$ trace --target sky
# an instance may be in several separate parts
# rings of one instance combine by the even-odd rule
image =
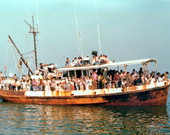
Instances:
[[[100,52],[98,40],[99,42],[98,34],[100,35],[101,49],[101,54],[107,54],[110,60],[122,61],[146,58],[153,58],[158,59],[158,70],[162,72],[169,71],[170,69],[170,53],[169,55],[170,47],[170,0],[21,0],[1,0],[0,3],[0,60],[0,71],[3,71],[5,65],[7,68],[7,72],[17,72],[17,64],[19,59],[18,55],[10,42],[9,43],[8,35],[10,35],[22,54],[33,51],[33,37],[29,32],[29,26],[24,21],[24,20],[31,24],[32,22],[32,17],[34,14],[35,25],[38,26],[37,43],[38,63],[54,63],[59,66],[63,66],[64,62],[67,57],[71,59],[80,55],[91,57],[91,53],[93,50]],[[33,59],[33,53],[23,55],[30,62],[30,66],[34,66]],[[81,34],[78,36],[77,31]]]

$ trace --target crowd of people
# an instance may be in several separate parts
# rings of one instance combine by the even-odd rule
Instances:
[[[136,71],[134,68],[131,73],[126,71],[121,70],[119,71],[105,68],[103,69],[93,69],[90,75],[84,76],[82,76],[78,78],[74,76],[70,77],[65,77],[63,78],[54,76],[50,77],[49,76],[45,78],[41,77],[27,75],[22,77],[22,79],[19,79],[16,74],[12,77],[8,78],[4,76],[2,72],[0,72],[0,88],[6,90],[10,90],[37,91],[56,91],[83,90],[97,89],[112,88],[127,87],[139,85],[143,84],[147,84],[159,82],[168,80],[168,76],[169,74],[170,73],[166,72],[162,74],[158,72],[155,76],[155,72],[153,72],[149,74],[144,73],[143,69],[141,67],[139,71]],[[42,75],[46,73],[41,69],[42,64],[40,64],[40,66],[39,71],[36,71],[35,75]]]
[[[99,56],[97,55],[93,55],[92,59],[91,60],[89,56],[83,57],[76,57],[72,60],[71,60],[68,58],[66,58],[65,66],[78,66],[91,65],[104,64],[109,63],[109,59],[108,59],[107,55],[103,54]]]
[[[0,72],[0,88],[6,90],[10,90],[37,91],[58,91],[58,90],[62,91],[68,90],[66,91],[73,90],[86,90],[95,89],[114,88],[135,86],[137,85],[154,83],[168,80],[168,76],[169,74],[170,73],[166,72],[162,74],[158,72],[158,73],[153,72],[149,73],[145,71],[144,72],[142,68],[138,71],[137,72],[134,68],[131,73],[126,71],[120,70],[121,71],[105,68],[101,69],[96,69],[90,70],[90,74],[86,75],[82,75],[78,77],[74,75],[69,75],[63,76],[63,74],[58,72],[58,71],[54,64],[46,64],[40,63],[38,68],[35,70],[35,74],[33,76],[27,75],[23,76],[21,79],[16,76],[18,75],[14,74],[13,76],[7,77],[3,75],[3,72]],[[65,66],[68,67],[80,66],[91,65],[104,64],[109,63],[109,59],[108,59],[107,55],[103,54],[99,56],[98,56],[96,51],[92,51],[93,58],[92,56],[91,60],[89,56],[83,57],[75,57],[72,61],[68,58],[66,58],[66,61]]]

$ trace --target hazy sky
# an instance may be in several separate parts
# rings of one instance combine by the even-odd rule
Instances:
[[[51,63],[55,63],[59,65],[64,65],[64,61],[67,56],[72,59],[79,54],[75,14],[74,10],[74,6],[76,7],[77,21],[81,37],[83,54],[91,56],[91,52],[95,50],[99,51],[97,27],[97,22],[99,23],[102,49],[102,53],[107,54],[110,60],[123,61],[144,58],[154,58],[158,59],[158,67],[161,72],[169,70],[170,64],[170,53],[169,55],[170,47],[170,0],[76,0],[2,0],[0,2],[0,51],[1,49],[0,58],[0,70],[3,70],[5,65],[7,65],[8,72],[16,72],[16,58],[18,58],[13,48],[8,40],[8,35],[10,35],[22,53],[33,51],[33,42],[32,35],[27,32],[29,32],[28,25],[23,21],[25,20],[30,23],[33,14],[35,17],[35,22],[39,27],[39,33],[37,37],[38,58],[38,62]],[[30,57],[34,55],[30,54],[24,57]],[[96,15],[97,10],[98,20]]]

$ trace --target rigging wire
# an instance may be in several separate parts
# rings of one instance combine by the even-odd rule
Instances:
[[[30,51],[30,53],[28,53],[28,57],[33,58],[28,62],[33,64],[32,65],[33,66],[30,66],[35,68],[35,65],[32,63],[34,63],[34,58],[35,60],[34,53],[33,46],[31,41],[33,40],[27,38],[28,42],[27,43],[29,42],[28,47]],[[27,37],[29,37],[31,36],[27,34]],[[32,49],[33,51],[31,51]],[[37,41],[38,41],[38,40],[37,39]],[[31,54],[31,52],[32,52],[32,53]]]
[[[8,67],[7,66],[8,65],[8,57],[9,57],[9,45],[7,46],[7,50],[6,50],[7,53],[6,53],[6,62],[5,62],[4,72],[6,77]],[[9,43],[9,41],[8,42]],[[6,69],[5,69],[6,68]],[[6,70],[6,71],[5,71]]]
[[[10,74],[13,74],[15,71],[16,65],[16,61],[15,56],[16,58],[15,54],[14,49],[12,46],[10,49],[10,59],[7,61],[11,62],[9,64],[10,70]],[[12,67],[13,67],[13,68],[12,69]]]
[[[18,58],[16,50],[14,48],[12,48],[13,54],[15,56],[13,58],[14,58],[14,65],[15,65],[13,68],[13,73],[16,73],[16,69],[18,69],[19,72],[20,73],[20,71],[18,67],[19,58]],[[15,67],[15,66],[17,66]],[[17,68],[16,68],[17,67]]]
[[[62,55],[60,51],[59,51],[55,48],[52,46],[42,38],[40,36],[38,37],[42,42],[46,43],[43,45],[45,45],[53,51],[56,53],[54,54],[56,54],[61,57],[59,57],[64,63],[66,56]],[[58,52],[58,53],[57,54],[57,52]]]

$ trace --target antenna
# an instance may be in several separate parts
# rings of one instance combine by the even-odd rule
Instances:
[[[36,39],[37,33],[39,33],[38,30],[38,26],[37,24],[37,29],[35,29],[34,24],[34,14],[32,17],[32,25],[30,24],[26,21],[24,20],[26,24],[29,24],[28,25],[30,29],[29,33],[32,33],[33,34],[34,46],[35,62],[36,69],[38,66],[37,53]]]

